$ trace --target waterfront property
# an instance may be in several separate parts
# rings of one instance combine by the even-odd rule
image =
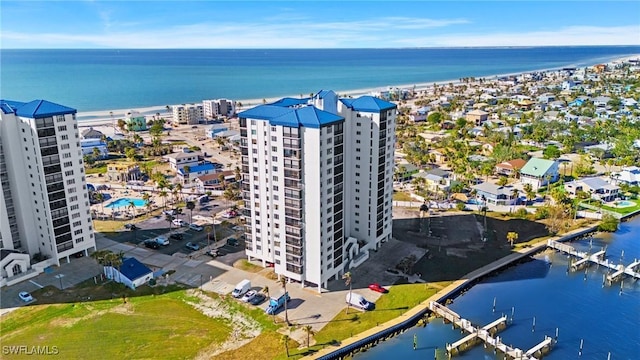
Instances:
[[[530,184],[534,190],[547,185],[550,183],[556,182],[559,178],[559,164],[557,161],[538,158],[531,158],[520,171],[520,179],[523,184]]]
[[[585,178],[565,183],[564,187],[567,192],[574,196],[580,192],[584,192],[590,195],[591,198],[597,200],[605,202],[610,202],[619,197],[619,187],[611,184],[601,177],[592,177],[590,178]]]
[[[500,186],[488,182],[484,182],[471,187],[476,191],[476,199],[480,204],[503,205],[513,205],[517,203],[518,197],[518,190],[511,186]]]
[[[129,131],[147,131],[147,126],[146,117],[137,111],[133,110],[129,110],[126,115],[124,120],[126,125],[126,129]]]
[[[204,114],[203,105],[199,104],[184,104],[180,105],[175,105],[171,106],[172,112],[172,121],[174,125],[178,125],[183,124],[190,125],[197,124],[204,119]]]
[[[370,252],[391,238],[391,220],[394,136],[397,108],[395,104],[369,96],[341,99],[332,91],[321,91],[305,104],[294,102],[293,106],[261,105],[239,114],[240,120],[243,183],[242,188],[246,218],[246,253],[249,259],[258,259],[265,265],[274,264],[276,274],[315,287],[320,291],[327,286],[329,279],[339,279],[343,273],[365,261]]]
[[[95,243],[86,191],[82,153],[76,119],[76,110],[44,100],[36,100],[26,103],[14,101],[0,100],[0,215],[0,248],[3,252],[0,286],[10,285],[30,278],[52,265],[59,265],[62,258],[70,262],[70,256],[77,253],[88,255],[88,250],[95,249]],[[17,255],[17,252],[25,253],[27,257]],[[30,258],[39,262],[32,265]]]

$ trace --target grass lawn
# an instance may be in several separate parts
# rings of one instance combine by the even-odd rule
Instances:
[[[335,317],[321,330],[314,337],[317,343],[309,349],[295,349],[290,351],[293,359],[297,359],[312,352],[317,351],[326,346],[333,343],[338,342],[390,320],[399,316],[428,298],[452,282],[447,281],[435,283],[411,284],[394,285],[390,288],[389,292],[378,299],[374,311],[364,312],[350,307],[348,315],[346,311],[342,311]]]
[[[263,270],[263,268],[257,265],[251,263],[245,259],[240,259],[233,264],[233,267],[249,272],[256,273],[262,270]]]
[[[93,224],[96,232],[105,233],[112,233],[123,229],[126,222],[118,220],[100,220],[94,219]]]
[[[393,200],[396,201],[418,201],[410,196],[410,194],[406,192],[394,192],[393,195]]]
[[[107,170],[107,166],[106,162],[98,162],[91,166],[85,166],[85,173],[89,175],[92,174],[106,174]]]
[[[238,349],[225,352],[216,356],[215,360],[235,360],[258,359],[286,359],[285,347],[281,341],[282,335],[274,331],[270,331],[268,332],[264,332],[254,339],[254,340]],[[298,345],[294,340],[290,340],[289,345],[290,353],[294,353]]]
[[[11,313],[3,317],[1,341],[4,345],[57,346],[62,359],[119,359],[135,357],[139,358],[160,359],[194,358],[201,349],[216,343],[221,343],[228,337],[232,330],[228,323],[218,319],[207,317],[183,301],[186,297],[184,292],[180,291],[156,296],[130,297],[125,305],[121,299],[105,300],[71,304],[40,305],[29,306]],[[17,359],[30,357],[26,355],[11,357]]]

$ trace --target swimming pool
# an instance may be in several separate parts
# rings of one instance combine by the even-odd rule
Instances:
[[[133,202],[135,207],[142,207],[146,206],[146,202],[144,200],[135,198],[119,198],[121,199],[116,200],[105,206],[107,208],[112,208],[110,209],[117,208],[126,208],[129,206],[130,202]]]
[[[626,207],[635,206],[635,202],[630,201],[626,200],[621,201],[617,202],[616,206],[619,207]]]

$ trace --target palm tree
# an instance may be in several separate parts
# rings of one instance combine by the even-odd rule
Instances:
[[[183,185],[181,183],[177,183],[175,186],[175,190],[177,191],[178,195],[178,200],[181,201],[182,201],[182,195]]]
[[[187,201],[185,206],[186,206],[187,209],[190,210],[190,221],[188,222],[192,223],[192,213],[195,208],[196,207],[195,202],[191,201]]]
[[[526,197],[528,202],[533,200],[535,197],[535,192],[534,192],[531,184],[530,183],[526,183],[525,185],[524,183],[523,190],[525,191]]]
[[[315,334],[314,333],[313,328],[309,325],[307,325],[303,327],[303,331],[307,334],[307,348],[311,347],[310,346],[310,336]]]
[[[163,198],[163,209],[166,209],[166,199],[168,195],[167,191],[165,190],[161,190],[159,194],[160,197]]]
[[[169,233],[171,230],[172,221],[175,219],[173,215],[167,214],[165,214],[165,219],[169,224]]]
[[[104,199],[104,195],[102,193],[98,192],[93,196],[95,196],[95,200],[99,202],[100,202],[101,208],[101,212],[104,213],[103,205]]]
[[[142,195],[142,199],[145,203],[146,208],[147,206],[147,211],[150,212],[151,206],[150,200],[151,196],[147,193],[145,193]]]
[[[171,191],[173,199],[173,201],[175,204],[178,200],[178,192],[179,194],[177,187],[172,187]]]
[[[290,356],[289,351],[289,342],[290,338],[289,336],[285,334],[286,335],[282,335],[281,340],[281,344],[282,342],[285,346],[287,358]]]
[[[136,212],[135,214],[135,209],[136,207],[134,202],[132,201],[134,200],[130,200],[127,206],[127,208],[131,211],[132,211],[133,218],[135,218]]]
[[[352,276],[351,272],[346,272],[342,277],[343,280],[345,280],[345,285],[348,286],[349,286],[349,300],[351,300],[352,292]],[[346,312],[348,315],[348,311],[350,306],[350,301],[347,302],[347,307]]]
[[[287,278],[283,276],[281,276],[278,280],[283,289],[285,294],[287,293],[286,286],[287,282]],[[285,300],[284,303],[285,317],[285,321],[287,325],[290,325],[289,318],[288,320],[288,315],[287,300]]]

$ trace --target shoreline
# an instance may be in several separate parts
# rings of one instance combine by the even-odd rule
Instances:
[[[126,113],[132,110],[137,111],[142,115],[146,117],[151,117],[159,113],[162,116],[170,117],[171,113],[167,111],[166,105],[158,105],[154,106],[132,107],[124,109],[117,109],[101,110],[78,112],[76,116],[77,118],[79,127],[86,127],[110,125],[112,122],[124,117]],[[435,85],[446,85],[450,84],[457,85],[461,84],[460,78],[456,79],[409,84],[402,84],[390,85],[367,88],[346,90],[334,90],[338,95],[355,96],[365,95],[378,90],[386,90],[392,88],[401,88],[410,89],[415,87],[415,91],[423,91],[429,89]],[[607,57],[605,61],[594,62],[590,61],[586,65],[577,66],[573,64],[568,64],[558,67],[528,70],[508,73],[503,73],[476,77],[476,79],[482,78],[489,80],[494,80],[501,77],[518,75],[539,72],[547,72],[560,70],[567,67],[574,67],[577,69],[593,66],[597,64],[604,63],[609,65],[627,61],[631,59],[640,59],[640,54],[631,54],[623,56]],[[263,104],[263,99],[237,99],[236,102],[242,103],[242,110],[246,110],[259,105]],[[299,98],[299,95],[294,95],[263,98],[269,103],[286,97],[295,98]],[[197,101],[189,103],[199,103]],[[110,113],[114,113],[112,117]]]

